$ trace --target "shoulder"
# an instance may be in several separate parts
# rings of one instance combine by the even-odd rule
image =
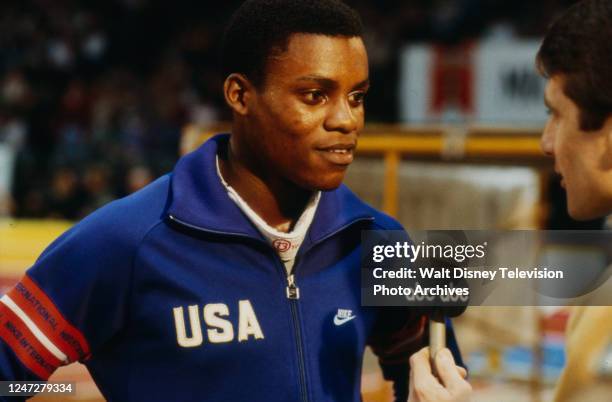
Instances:
[[[394,218],[380,211],[376,210],[375,209],[376,213],[375,217],[373,224],[375,230],[399,230],[404,231],[403,226]]]
[[[362,214],[371,216],[373,218],[372,227],[373,230],[404,230],[403,226],[396,219],[385,213],[373,207],[362,200],[345,185],[344,184],[337,189],[337,190],[342,198],[344,199],[344,203],[350,207],[360,210]]]

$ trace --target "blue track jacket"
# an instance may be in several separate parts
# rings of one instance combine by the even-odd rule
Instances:
[[[425,344],[425,320],[419,309],[362,307],[360,301],[360,236],[363,229],[402,229],[396,221],[363,203],[345,186],[323,193],[313,222],[300,249],[291,280],[277,254],[227,194],[215,169],[215,156],[227,147],[229,135],[218,135],[178,161],[173,173],[162,177],[140,191],[101,208],[70,229],[50,245],[16,286],[0,300],[0,380],[45,380],[59,366],[78,360],[85,364],[104,396],[110,401],[315,402],[360,401],[360,385],[363,351],[369,343],[380,359],[386,378],[396,381],[397,400],[406,400],[408,356]],[[461,359],[451,334],[449,341],[457,359]]]

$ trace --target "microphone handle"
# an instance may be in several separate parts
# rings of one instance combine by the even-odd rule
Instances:
[[[437,353],[441,350],[446,347],[446,329],[445,320],[444,316],[440,315],[437,315],[430,317],[429,326],[429,335],[430,357],[430,361],[433,372],[435,373],[435,357]]]

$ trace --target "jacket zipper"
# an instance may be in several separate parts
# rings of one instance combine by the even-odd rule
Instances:
[[[287,280],[286,295],[289,300],[295,336],[298,355],[298,364],[300,379],[300,386],[301,402],[308,402],[308,393],[306,375],[305,359],[304,355],[301,329],[298,311],[298,301],[300,298],[300,291],[295,279],[295,272],[298,265],[297,257],[304,254],[315,245],[335,235],[356,222],[356,220],[345,225],[321,239],[320,241],[313,245],[307,250],[300,250],[296,258],[291,274],[287,275]],[[369,220],[374,218],[365,218]]]
[[[286,296],[289,301],[292,321],[296,343],[298,358],[299,379],[301,402],[308,402],[308,395],[305,360],[300,322],[297,302],[300,298],[300,290],[295,280],[295,269],[297,265],[297,260],[291,274],[286,275],[287,282],[286,291]],[[169,219],[175,222],[195,230],[211,233],[237,236],[240,237],[253,238],[244,234],[237,233],[216,231],[199,227],[180,220],[172,215],[168,215]],[[315,245],[333,236],[358,221],[358,219],[347,224],[327,235],[315,244],[311,245],[310,249]],[[272,249],[274,251],[277,262],[281,263],[278,267],[285,273],[285,268],[276,253],[276,250]],[[271,247],[267,242],[259,239],[254,239],[260,241]],[[372,218],[361,218],[360,220],[375,220]],[[297,254],[304,254],[307,250]]]
[[[308,398],[305,361],[302,337],[298,312],[298,306],[297,304],[300,297],[300,291],[295,282],[295,277],[293,273],[287,276],[287,281],[286,294],[289,301],[293,326],[298,357],[299,380],[300,386],[301,402],[308,402]]]

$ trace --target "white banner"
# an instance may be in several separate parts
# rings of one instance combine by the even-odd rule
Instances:
[[[403,122],[414,123],[479,123],[513,125],[540,125],[546,121],[546,111],[543,101],[545,81],[535,70],[535,58],[539,45],[539,41],[494,41],[450,47],[430,45],[419,45],[406,47],[401,56],[399,96],[400,118]]]
[[[0,144],[0,216],[4,216],[8,215],[8,199],[10,195],[13,174],[15,154],[13,148],[5,144]]]
[[[500,44],[493,42],[481,44],[475,55],[475,77],[476,121],[487,123],[544,123],[546,119],[546,110],[543,101],[545,81],[538,73],[535,68],[535,59],[540,41],[519,41]]]

